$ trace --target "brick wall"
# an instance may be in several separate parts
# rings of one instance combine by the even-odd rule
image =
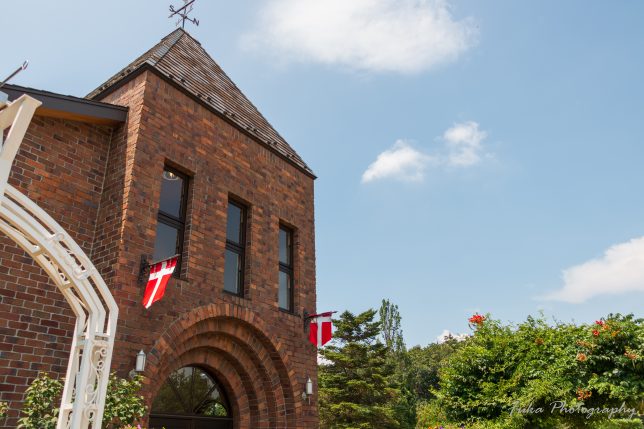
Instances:
[[[0,401],[8,401],[11,409],[6,422],[0,421],[0,427],[14,428],[25,389],[40,370],[62,377],[66,369],[74,317],[64,298],[47,276],[26,253],[5,236],[0,233]],[[27,195],[63,226],[86,253],[90,253],[95,231],[95,220],[99,206],[111,132],[110,128],[93,126],[82,123],[38,117],[34,117],[14,162],[9,183]]]
[[[306,341],[301,312],[315,310],[314,180],[149,70],[145,71],[105,97],[104,101],[130,107],[127,123],[112,130],[69,122],[35,118],[12,173],[12,181],[56,218],[88,253],[110,287],[121,309],[112,369],[125,376],[134,365],[136,353],[142,349],[148,353],[145,394],[149,404],[167,375],[183,365],[197,364],[212,371],[229,395],[239,428],[297,427],[310,429],[318,425],[316,403],[300,399],[306,378],[311,377],[316,385],[316,349]],[[39,369],[62,373],[66,364],[70,318],[62,297],[26,256],[3,238],[0,245],[0,400],[12,400],[12,423],[26,385]],[[141,254],[151,257],[153,251],[162,172],[166,163],[190,175],[188,209],[181,279],[172,279],[163,300],[146,310],[140,305],[144,287],[137,282]],[[247,203],[249,208],[244,299],[223,292],[223,276],[227,202],[230,194]],[[295,313],[278,310],[278,233],[280,221],[295,227]]]
[[[180,321],[182,328],[180,337],[193,344],[184,347],[186,354],[208,346],[209,342],[222,341],[230,346],[239,345],[230,353],[221,350],[225,346],[211,347],[211,359],[225,357],[248,372],[258,371],[271,381],[282,370],[287,374],[278,389],[289,392],[276,394],[277,400],[290,402],[274,409],[276,416],[288,409],[299,428],[317,426],[316,408],[303,403],[300,397],[307,376],[316,379],[316,350],[306,340],[301,315],[304,308],[310,312],[315,310],[315,269],[313,179],[276,155],[149,70],[107,97],[104,101],[131,106],[129,130],[138,126],[138,139],[129,138],[124,152],[129,154],[125,182],[129,184],[122,233],[124,246],[111,284],[122,315],[113,367],[124,373],[133,367],[135,354],[142,348],[151,352],[148,376],[155,381],[178,367],[175,360],[186,361],[177,350],[184,346],[171,336],[175,348],[171,355],[164,356],[159,338]],[[171,280],[164,299],[147,311],[141,306],[142,286],[136,282],[141,255],[152,256],[163,167],[168,163],[190,175],[187,224],[184,247],[184,265],[181,279]],[[245,276],[247,294],[243,299],[223,292],[223,275],[227,205],[229,194],[247,202],[249,206],[247,261]],[[278,310],[278,234],[280,221],[293,226],[296,232],[295,295],[295,315]],[[266,328],[254,332],[242,322],[235,328],[247,333],[249,340],[238,341],[239,335],[226,334],[214,335],[208,340],[194,340],[200,327],[184,321],[195,317],[196,309],[207,310],[214,322],[227,317],[225,312],[246,312],[257,327],[260,320]],[[252,363],[252,355],[258,353],[277,354],[284,365],[277,363]],[[260,341],[265,347],[253,352],[241,351],[249,341]],[[267,410],[254,427],[264,427],[261,418],[266,422],[276,418]],[[143,107],[139,109],[141,84],[145,86]],[[249,386],[261,397],[262,386]],[[155,392],[157,386],[148,386],[151,397]],[[211,326],[206,332],[215,333],[217,328]]]

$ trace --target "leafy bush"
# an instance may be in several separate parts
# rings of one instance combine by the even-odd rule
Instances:
[[[644,324],[631,316],[611,315],[605,320],[598,321],[592,326],[563,324],[549,325],[542,319],[531,318],[516,327],[505,325],[488,317],[477,319],[473,326],[476,333],[451,357],[440,372],[439,404],[448,421],[466,421],[471,424],[503,422],[503,427],[551,428],[556,427],[587,427],[587,414],[582,412],[562,413],[552,407],[559,400],[567,407],[606,408],[619,408],[623,402],[626,407],[638,409],[641,414],[644,400]],[[591,421],[605,420],[609,417],[605,414],[594,414]]]
[[[644,429],[644,424],[641,420],[637,419],[613,419],[613,420],[602,422],[593,426],[596,429]]]
[[[142,376],[137,376],[131,379],[126,379],[118,378],[115,374],[111,374],[108,386],[103,419],[103,427],[106,428],[120,427],[122,425],[131,425],[145,414],[147,410],[144,404],[144,398],[138,394],[141,388]]]
[[[55,429],[59,411],[60,399],[63,386],[63,382],[50,378],[46,373],[41,373],[31,384],[28,388],[22,412],[23,416],[19,421],[19,429]],[[142,377],[138,376],[132,379],[119,379],[115,374],[111,374],[108,385],[102,427],[109,428],[129,427],[147,412],[143,397],[137,394],[141,387]]]
[[[26,396],[22,412],[23,416],[19,421],[18,429],[55,429],[59,411],[60,395],[64,385],[59,381],[51,378],[45,373],[40,373],[26,390]]]
[[[0,402],[0,419],[2,419],[6,417],[7,416],[8,408],[8,404],[5,402]]]

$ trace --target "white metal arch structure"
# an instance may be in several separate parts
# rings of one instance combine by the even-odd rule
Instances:
[[[15,101],[6,105],[0,101],[0,218],[0,229],[30,255],[55,283],[66,299],[76,316],[76,320],[71,352],[67,370],[57,429],[100,429],[102,419],[118,314],[118,307],[104,281],[84,252],[60,225],[31,200],[7,183],[12,164],[35,110],[41,103],[33,98],[24,95]],[[7,127],[6,141],[2,141]]]

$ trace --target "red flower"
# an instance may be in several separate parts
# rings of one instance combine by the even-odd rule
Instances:
[[[479,326],[483,324],[486,318],[483,316],[477,313],[468,319],[468,320],[470,324],[474,324]]]
[[[592,331],[593,336],[599,336],[599,334],[600,334],[598,330],[597,331],[596,329]]]
[[[581,401],[585,400],[591,397],[592,396],[592,392],[591,391],[580,388],[577,388],[577,392],[576,390],[577,395],[577,399]]]

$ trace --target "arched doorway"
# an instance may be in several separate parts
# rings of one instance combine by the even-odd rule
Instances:
[[[153,402],[149,424],[150,429],[233,429],[232,411],[224,391],[207,371],[197,366],[186,366],[173,372],[164,383]]]

